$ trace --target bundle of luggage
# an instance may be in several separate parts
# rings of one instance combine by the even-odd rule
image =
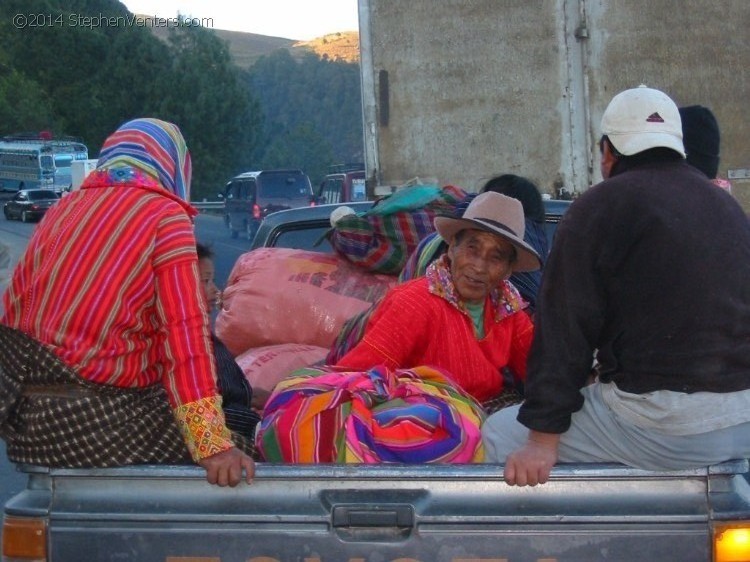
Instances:
[[[252,386],[272,392],[257,439],[268,459],[290,462],[324,462],[435,461],[472,462],[482,457],[480,439],[465,440],[478,427],[482,413],[471,405],[473,400],[449,389],[440,372],[388,371],[380,367],[364,373],[341,373],[326,364],[334,348],[340,351],[342,338],[350,348],[361,336],[368,313],[398,280],[397,276],[422,239],[434,231],[433,218],[440,214],[452,214],[468,194],[458,187],[417,186],[404,189],[375,203],[366,213],[339,216],[327,236],[335,255],[283,248],[260,248],[242,255],[231,272],[216,323],[216,334],[233,354]],[[292,443],[306,427],[318,427],[321,419],[336,421],[323,436],[314,437],[304,451]],[[434,443],[438,434],[445,443],[431,452],[417,443],[421,439]],[[294,418],[301,424],[292,431],[288,426]],[[420,429],[414,433],[416,418],[421,419]],[[411,445],[399,444],[398,434]],[[298,418],[304,410],[304,423]]]
[[[284,248],[260,248],[242,255],[234,266],[224,293],[222,308],[216,318],[215,333],[235,356],[252,386],[271,390],[278,380],[295,369],[322,361],[346,320],[378,301],[395,282],[395,277],[365,272],[339,256]]]
[[[234,266],[223,294],[223,306],[216,319],[216,334],[242,364],[246,373],[252,369],[251,384],[265,388],[280,377],[275,371],[310,365],[324,360],[341,335],[345,323],[370,309],[397,281],[397,276],[421,239],[435,230],[432,221],[437,214],[450,214],[468,194],[456,186],[439,187],[419,185],[402,189],[376,202],[371,209],[360,215],[346,215],[328,232],[328,239],[336,255],[284,248],[260,248],[242,255]]]

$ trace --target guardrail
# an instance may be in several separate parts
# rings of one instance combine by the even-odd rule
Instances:
[[[224,210],[224,201],[191,201],[190,204],[198,210],[200,211],[217,210]]]

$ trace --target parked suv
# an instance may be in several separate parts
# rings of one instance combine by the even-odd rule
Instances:
[[[227,184],[223,194],[226,224],[230,230],[232,238],[237,238],[240,232],[244,232],[249,240],[253,239],[260,223],[267,214],[281,210],[312,205],[314,198],[310,180],[307,175],[300,170],[287,170],[270,170],[246,172],[232,178]]]
[[[316,202],[323,204],[328,204],[367,200],[365,181],[366,176],[363,165],[348,167],[333,167],[321,183],[316,194]]]

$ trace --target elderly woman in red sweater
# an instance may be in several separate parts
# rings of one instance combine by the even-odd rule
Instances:
[[[507,389],[503,374],[507,366],[519,383],[525,378],[526,361],[533,334],[533,324],[524,310],[526,304],[508,279],[513,272],[534,271],[540,267],[540,258],[533,248],[524,241],[524,213],[520,202],[504,195],[490,192],[478,195],[471,203],[462,218],[437,217],[435,227],[444,240],[450,241],[446,254],[429,266],[425,276],[395,287],[386,295],[367,325],[363,339],[336,364],[348,369],[367,369],[375,365],[384,365],[390,368],[410,368],[421,365],[430,365],[449,372],[456,383],[480,402],[493,401]]]

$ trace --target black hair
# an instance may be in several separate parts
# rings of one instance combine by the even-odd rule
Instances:
[[[616,149],[607,135],[603,135],[600,140],[600,149],[602,154],[605,141],[616,159],[616,161],[612,168],[612,175],[625,169],[629,169],[634,166],[638,166],[651,163],[678,161],[683,159],[682,155],[673,149],[665,147],[657,147],[645,150],[632,155],[623,155]]]
[[[494,177],[485,183],[480,192],[496,192],[511,197],[520,201],[526,217],[537,222],[545,222],[545,216],[544,206],[541,194],[538,187],[531,181],[523,177],[512,174],[504,174],[499,176]]]
[[[196,248],[197,256],[199,260],[204,259],[211,259],[214,257],[214,253],[212,249],[208,246],[200,243],[196,243]]]
[[[618,160],[626,157],[618,151],[613,144],[607,135],[602,135],[599,142],[599,148],[600,154],[604,154],[604,148],[605,144],[608,146],[610,151]]]

